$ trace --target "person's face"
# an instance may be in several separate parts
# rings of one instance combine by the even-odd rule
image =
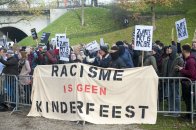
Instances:
[[[80,55],[83,56],[84,56],[84,51],[80,51]]]
[[[102,57],[103,56],[106,54],[103,50],[100,50],[99,53]]]
[[[171,54],[169,52],[169,48],[166,49],[166,54]]]
[[[131,44],[132,49],[134,49],[134,44]]]
[[[192,49],[196,50],[196,43],[195,41],[192,45]]]
[[[172,52],[172,51],[171,47],[169,47],[168,52],[170,55]]]
[[[3,48],[0,52],[1,57],[3,54],[4,56],[4,52]]]
[[[184,58],[187,58],[187,55],[186,50],[185,52],[182,48],[182,54]]]
[[[152,54],[155,55],[157,53],[153,50],[152,49]]]
[[[75,54],[71,54],[71,59],[72,61],[76,60],[76,55]]]

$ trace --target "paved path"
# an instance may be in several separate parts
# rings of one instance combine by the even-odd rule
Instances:
[[[15,112],[14,114],[10,115],[10,112],[0,112],[0,130],[142,130],[136,125],[97,125],[88,123],[84,125],[84,126],[80,124],[76,124],[76,122],[63,121],[59,120],[53,120],[40,117],[28,117],[26,116],[28,112],[29,111],[24,111],[26,112]]]

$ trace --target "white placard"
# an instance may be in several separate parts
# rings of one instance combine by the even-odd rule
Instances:
[[[188,34],[186,20],[185,18],[184,18],[180,20],[175,22],[176,27],[177,37],[179,42],[183,40],[188,38]]]
[[[100,46],[104,46],[105,45],[104,40],[103,38],[100,38]]]
[[[152,50],[152,46],[153,30],[153,26],[152,26],[136,25],[135,28],[134,48],[135,50],[150,51]]]
[[[86,45],[85,46],[86,49],[91,53],[95,52],[100,50],[100,45],[95,41],[97,40],[93,41],[90,43]]]
[[[66,40],[63,36],[62,38],[59,38],[59,49],[60,47],[59,52],[60,60],[65,61],[69,61],[70,50],[69,43],[69,39],[67,38]]]
[[[59,49],[60,45],[59,47],[60,42],[59,44],[59,39],[62,38],[66,39],[66,34],[57,34],[55,35],[56,41],[56,49]]]

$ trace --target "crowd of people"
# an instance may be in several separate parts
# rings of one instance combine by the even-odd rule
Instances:
[[[143,65],[146,66],[152,65],[159,77],[186,77],[192,80],[192,81],[196,80],[196,41],[193,41],[192,45],[186,44],[181,47],[180,43],[175,43],[173,40],[169,46],[165,46],[161,41],[158,40],[153,43],[152,51],[145,52],[143,59],[141,51],[134,50],[134,44],[130,42],[130,44],[125,41],[117,41],[109,50],[109,46],[106,44],[100,46],[100,50],[95,52],[91,52],[85,49],[85,45],[81,44],[77,49],[70,47],[70,52],[69,61],[60,61],[59,50],[50,44],[48,44],[45,46],[41,45],[35,48],[31,47],[23,47],[18,50],[15,50],[11,48],[7,49],[3,48],[0,48],[0,73],[8,75],[16,75],[25,76],[32,75],[34,70],[37,65],[45,65],[58,64],[75,63],[79,62],[81,63],[88,64],[100,67],[109,68],[125,69],[126,68],[140,67],[142,64],[142,58],[143,60]],[[169,104],[169,111],[180,111],[180,93],[178,88],[180,87],[179,82],[176,81],[172,82],[169,85],[170,93],[166,92],[165,91],[165,95],[171,100]],[[182,81],[182,95],[187,107],[187,111],[191,111],[191,106],[190,102],[191,98],[190,91],[190,85],[187,81]],[[29,84],[29,81],[21,80],[22,84],[25,85]],[[172,116],[178,116],[177,114]]]

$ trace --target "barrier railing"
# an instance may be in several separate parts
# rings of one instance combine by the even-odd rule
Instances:
[[[194,98],[196,94],[196,81],[192,81],[188,78],[182,77],[159,77],[159,82],[158,101],[157,105],[158,104],[157,108],[158,108],[157,112],[159,113],[163,113],[165,115],[173,116],[177,117],[181,114],[189,114],[191,117],[191,122],[194,123],[194,122],[193,118],[196,113],[196,100],[194,100]],[[22,106],[31,106],[31,99],[32,81],[32,76],[22,76],[6,75],[2,75],[0,78],[0,95],[3,95],[4,98],[4,102],[14,107],[13,111],[12,112],[18,111],[19,109],[19,105]],[[182,96],[184,92],[183,91],[183,87],[182,82],[185,82],[189,84],[190,88],[190,103],[191,107],[190,110],[186,110],[186,106],[184,103]]]
[[[190,115],[191,119],[192,124],[193,122],[194,110],[193,105],[194,107],[194,102],[193,102],[196,89],[193,92],[193,83],[189,78],[183,77],[159,77],[159,86],[158,105],[158,113],[162,113],[166,116],[172,116],[177,117],[181,115],[179,114],[186,114]],[[183,96],[184,94],[185,96],[185,89],[189,91],[187,97]],[[188,84],[189,88],[183,85],[184,83]],[[184,102],[183,102],[186,97],[187,102],[186,100],[185,105]],[[188,107],[190,107],[189,109],[185,109]],[[187,106],[188,102],[190,104]]]

